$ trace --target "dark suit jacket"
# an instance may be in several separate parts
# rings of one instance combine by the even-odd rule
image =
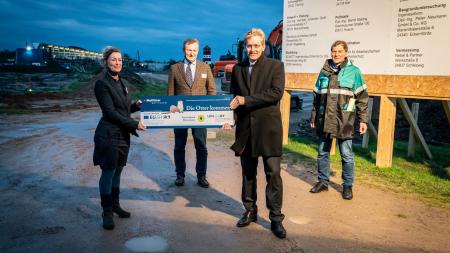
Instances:
[[[128,93],[124,94],[124,90],[127,90],[128,84],[124,79],[120,78],[116,81],[105,71],[99,75],[99,79],[95,83],[94,89],[96,98],[102,111],[102,116],[96,128],[94,139],[95,146],[94,153],[94,165],[98,165],[114,169],[118,166],[124,166],[126,163],[126,158],[130,143],[130,133],[137,136],[136,130],[138,125],[137,121],[133,120],[130,116],[131,113],[140,109],[134,104],[131,104],[131,99]],[[122,155],[117,156],[117,149],[121,149]]]
[[[236,116],[236,133],[235,142],[231,148],[238,155],[242,154],[249,137],[252,148],[252,156],[281,156],[282,152],[282,126],[279,102],[284,92],[285,80],[284,66],[282,62],[262,56],[252,68],[251,77],[248,72],[249,64],[248,60],[234,66],[232,73],[231,84],[231,92],[235,95],[245,96],[245,105],[241,105],[235,110]]]
[[[171,68],[168,79],[168,86],[167,95],[171,96],[176,95],[215,95],[216,93],[215,82],[211,70],[210,66],[203,62],[196,60],[196,66],[195,77],[193,81],[192,87],[187,84],[185,77],[184,62],[179,62],[171,66]]]

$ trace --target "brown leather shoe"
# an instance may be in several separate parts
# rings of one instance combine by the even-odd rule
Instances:
[[[205,176],[201,176],[203,177],[199,177],[198,180],[197,184],[200,186],[204,188],[208,188],[210,185],[208,181],[207,181]]]

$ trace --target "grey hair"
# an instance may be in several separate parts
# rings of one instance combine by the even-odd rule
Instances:
[[[195,38],[190,38],[186,39],[183,43],[183,50],[185,49],[186,45],[188,45],[196,43],[199,45],[200,45],[199,40]]]

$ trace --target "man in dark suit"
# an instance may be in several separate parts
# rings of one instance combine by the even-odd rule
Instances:
[[[262,156],[267,181],[266,190],[266,205],[270,211],[271,229],[275,236],[282,238],[286,238],[286,231],[282,224],[284,216],[281,212],[283,188],[280,173],[280,166],[282,151],[282,126],[279,102],[284,92],[285,78],[284,67],[281,62],[264,56],[265,44],[265,36],[263,30],[254,28],[246,34],[246,51],[248,58],[242,63],[235,65],[232,72],[231,90],[235,97],[229,105],[235,111],[236,119],[236,133],[235,142],[231,148],[241,160],[243,181],[242,186],[242,201],[246,210],[243,216],[237,223],[237,227],[244,227],[257,220],[257,204],[256,175],[259,156]]]
[[[197,39],[186,39],[183,44],[183,51],[185,56],[184,60],[171,66],[168,82],[168,96],[179,95],[215,95],[216,92],[214,79],[209,66],[205,63],[197,61],[199,42]],[[209,187],[209,183],[206,178],[207,160],[207,149],[206,142],[207,128],[192,128],[192,133],[196,150],[196,155],[197,159],[196,166],[198,185],[205,188]],[[185,148],[187,140],[188,128],[174,128],[175,142],[174,155],[177,177],[175,181],[175,185],[180,186],[184,185],[185,172],[186,168],[185,153]]]

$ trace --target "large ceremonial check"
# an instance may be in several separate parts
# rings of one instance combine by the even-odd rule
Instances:
[[[229,106],[233,97],[230,95],[198,95],[194,96],[147,96],[141,98],[141,122],[148,128],[214,128],[221,127],[226,123],[233,125],[234,123],[233,112]]]

